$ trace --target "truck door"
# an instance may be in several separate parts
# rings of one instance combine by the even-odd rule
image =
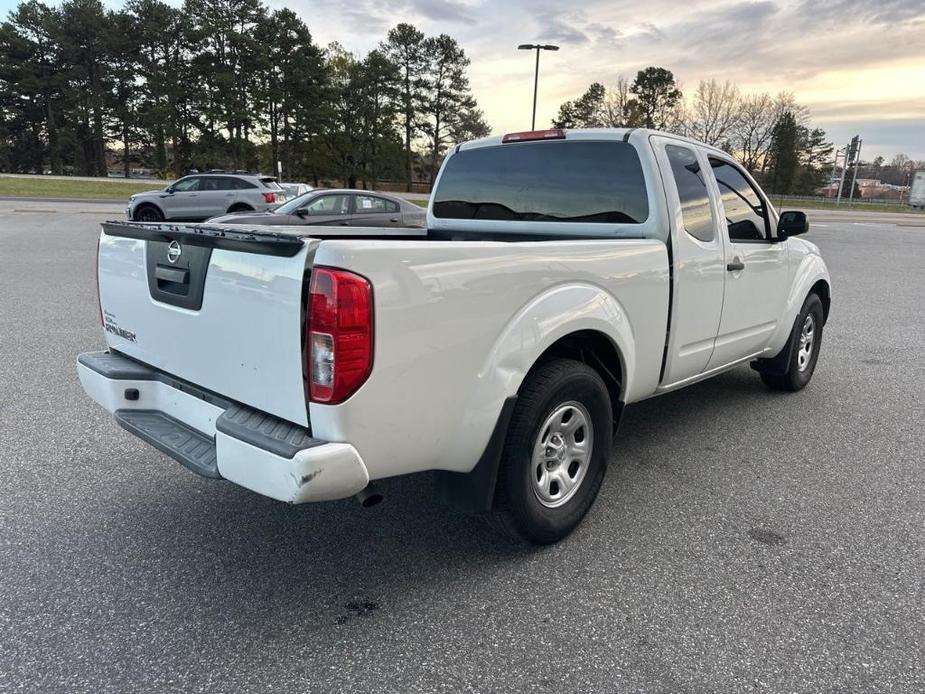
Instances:
[[[725,271],[723,241],[719,221],[720,217],[717,201],[711,197],[706,178],[709,165],[703,152],[685,142],[655,135],[652,139],[664,183],[672,226],[671,237],[673,276],[667,358],[661,382],[663,387],[697,376],[705,370],[710,359],[721,320]]]
[[[709,368],[716,368],[758,354],[765,349],[783,314],[789,285],[787,245],[776,240],[776,221],[765,198],[741,168],[730,159],[710,154],[710,184],[719,196],[725,222],[725,282],[722,318]]]

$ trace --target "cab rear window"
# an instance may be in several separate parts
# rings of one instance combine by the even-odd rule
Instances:
[[[621,224],[642,224],[649,216],[647,189],[636,147],[621,141],[565,141],[512,143],[460,151],[447,161],[435,193],[433,213],[436,218],[477,220]]]

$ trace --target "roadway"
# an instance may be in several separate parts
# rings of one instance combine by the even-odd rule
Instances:
[[[925,342],[925,230],[885,216],[814,214],[810,238],[821,246],[833,273],[833,307],[814,381],[800,394],[769,393],[746,367],[688,389],[629,407],[600,497],[583,525],[566,542],[543,550],[513,546],[477,520],[447,510],[433,498],[427,475],[385,481],[385,502],[368,511],[349,501],[289,508],[226,483],[199,478],[123,431],[83,394],[75,375],[76,354],[103,347],[95,293],[94,260],[99,221],[122,208],[3,200],[0,204],[0,661],[0,691],[485,692],[922,691],[925,687],[925,465],[925,374],[920,353]]]

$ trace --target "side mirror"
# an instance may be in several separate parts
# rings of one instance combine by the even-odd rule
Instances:
[[[173,185],[168,185],[164,190],[165,193],[169,194],[173,194],[174,190]]]
[[[295,215],[301,218],[302,218],[306,217],[308,213],[307,209],[303,207],[298,209],[294,212]]]
[[[805,213],[801,211],[786,211],[781,213],[777,229],[777,235],[780,240],[784,240],[789,237],[804,234],[809,231],[809,222]]]

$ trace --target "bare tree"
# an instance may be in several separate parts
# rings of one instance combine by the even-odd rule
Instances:
[[[631,84],[624,76],[619,75],[615,84],[608,88],[600,108],[598,119],[603,127],[639,127],[642,122],[642,117],[638,102],[631,93]]]
[[[766,93],[745,96],[741,101],[738,121],[732,132],[732,146],[742,162],[751,173],[760,169],[771,142],[776,118],[774,100]]]
[[[689,136],[713,146],[720,146],[729,141],[740,120],[742,108],[742,101],[738,88],[728,80],[720,85],[714,78],[707,81],[701,80],[694,95],[687,123]]]

